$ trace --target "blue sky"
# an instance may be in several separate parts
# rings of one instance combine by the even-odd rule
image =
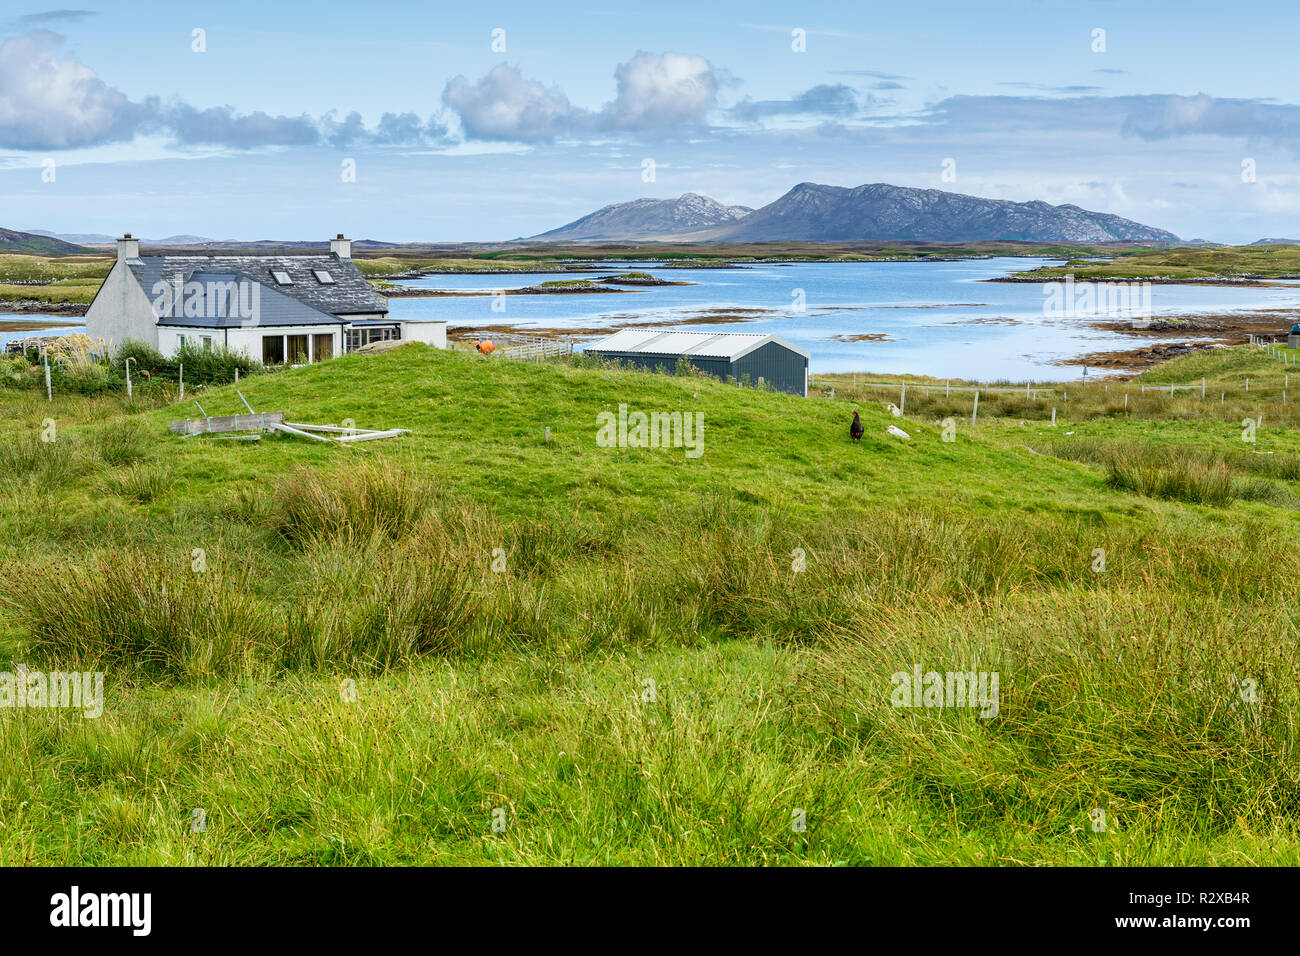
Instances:
[[[1233,241],[1300,234],[1300,97],[1295,93],[1300,19],[1292,4],[1192,2],[816,3],[488,4],[385,3],[368,16],[366,4],[236,2],[214,5],[144,2],[65,8],[10,5],[0,21],[0,226],[71,233],[197,234],[217,238],[322,238],[337,233],[397,241],[490,241],[543,232],[608,202],[697,191],[729,203],[762,206],[802,180],[849,186],[878,181],[1025,201],[1071,202],[1196,237]]]

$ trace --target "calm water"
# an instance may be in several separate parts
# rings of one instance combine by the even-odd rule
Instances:
[[[1046,260],[1002,258],[946,263],[807,263],[756,266],[733,270],[659,270],[639,265],[621,266],[611,271],[645,270],[667,279],[696,283],[689,286],[656,287],[620,294],[505,296],[505,312],[492,312],[492,298],[391,299],[393,316],[438,318],[462,326],[510,324],[519,328],[593,328],[614,322],[688,320],[722,309],[750,309],[749,321],[706,326],[719,331],[754,331],[777,334],[811,353],[811,372],[868,371],[989,380],[1066,380],[1079,377],[1081,368],[1056,365],[1060,360],[1091,352],[1137,347],[1149,340],[1089,329],[1086,318],[1045,317],[1043,288],[1037,284],[988,283],[981,280],[1050,263]],[[1152,286],[1151,303],[1154,314],[1219,313],[1267,308],[1300,308],[1300,287],[1286,289],[1197,286]],[[442,275],[403,283],[411,286],[460,290],[489,290],[533,285],[547,280],[611,274],[598,272],[524,276]],[[835,337],[885,335],[884,341],[842,341]],[[798,289],[804,290],[805,312],[792,307]]]
[[[51,337],[76,332],[85,332],[84,324],[77,324],[47,329],[18,331],[6,331],[11,325],[67,321],[73,323],[78,323],[82,321],[80,317],[22,314],[0,312],[0,355],[8,341],[30,337]]]
[[[487,291],[532,285],[551,279],[594,277],[635,269],[693,285],[645,288],[625,293],[504,297],[505,312],[493,312],[491,296],[389,300],[393,317],[441,319],[458,326],[509,325],[519,328],[602,328],[618,322],[695,321],[721,310],[746,310],[728,323],[704,326],[719,331],[754,331],[777,334],[811,353],[813,374],[843,371],[926,374],[944,378],[1066,380],[1079,377],[1081,369],[1055,363],[1084,353],[1137,347],[1150,340],[1089,329],[1087,317],[1046,316],[1041,285],[989,283],[981,280],[1045,264],[1049,261],[1005,258],[947,263],[848,263],[764,265],[731,270],[661,270],[639,264],[583,273],[512,275],[442,275],[403,283],[416,287]],[[1151,290],[1151,308],[1156,315],[1300,308],[1300,284],[1283,289],[1156,285]],[[38,333],[4,333],[5,320],[42,320],[42,316],[0,316],[0,340]],[[843,341],[844,336],[883,336],[880,341]],[[85,329],[80,325],[39,333],[47,336]],[[801,313],[795,307],[799,289],[806,305]],[[1279,316],[1279,330],[1293,319]]]

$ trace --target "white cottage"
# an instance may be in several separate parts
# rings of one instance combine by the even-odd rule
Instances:
[[[87,334],[115,349],[128,340],[144,342],[170,357],[183,344],[231,348],[265,364],[319,362],[375,341],[414,340],[446,348],[446,323],[389,319],[386,299],[374,291],[351,259],[351,241],[340,235],[329,243],[329,253],[294,255],[141,255],[139,241],[128,234],[117,241],[117,260],[86,314]]]

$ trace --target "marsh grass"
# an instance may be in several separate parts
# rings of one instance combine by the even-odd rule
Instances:
[[[0,441],[0,475],[6,478],[31,477],[50,484],[57,484],[68,480],[77,475],[84,467],[83,456],[78,453],[78,441],[74,438],[59,438],[56,431],[54,441],[43,441],[41,432],[30,431],[24,434],[6,437],[4,441]]]
[[[1108,487],[1156,498],[1181,501],[1222,508],[1237,500],[1263,501],[1286,507],[1295,507],[1300,501],[1292,491],[1270,479],[1287,480],[1294,472],[1296,461],[1293,455],[1270,456],[1178,445],[1165,446],[1074,437],[1055,441],[1047,447],[1057,457],[1100,465],[1105,469],[1105,481]]]
[[[394,467],[382,459],[363,461],[350,468],[327,472],[304,468],[297,470],[276,486],[267,509],[267,521],[275,533],[286,542],[300,546],[316,542],[335,540],[363,541],[375,534],[391,537],[402,534],[435,504],[436,488],[407,468]]]
[[[176,554],[127,551],[98,553],[88,563],[60,563],[24,568],[6,567],[3,572],[3,601],[23,628],[33,655],[41,660],[79,669],[109,669],[120,680],[135,674],[161,680],[194,680],[242,672],[254,659],[256,649],[271,645],[270,626],[263,603],[252,595],[247,575],[227,570],[216,560],[211,571],[197,573]]]
[[[133,465],[110,472],[103,481],[103,487],[108,493],[117,495],[140,504],[149,504],[167,495],[175,483],[171,467],[155,463],[146,463]]]
[[[388,406],[414,409],[409,449],[338,449],[291,442],[199,445],[164,435],[167,412],[140,415],[115,398],[78,399],[60,411],[76,472],[53,486],[29,466],[0,503],[0,646],[26,664],[106,669],[106,715],[93,727],[74,714],[45,713],[0,720],[0,863],[373,864],[377,863],[1128,864],[1300,862],[1295,583],[1300,577],[1292,511],[1267,506],[1288,489],[1295,448],[1282,432],[1262,456],[1166,420],[1114,419],[1070,440],[1002,421],[946,445],[926,421],[908,421],[909,445],[873,440],[891,418],[867,407],[868,438],[850,445],[842,403],[805,402],[691,380],[581,367],[475,362],[409,348],[263,378],[253,402],[337,422],[354,374],[384,397],[365,413],[381,421]],[[697,398],[714,429],[704,462],[593,448],[585,423],[633,388],[662,406]],[[891,674],[912,668],[1000,671],[999,716],[890,706]],[[1188,471],[1174,498],[1134,497],[1105,484],[1109,461]],[[143,458],[112,466],[93,447],[104,424],[146,423]],[[178,480],[144,505],[98,497],[105,482],[139,482],[160,463]],[[1202,490],[1203,472],[1230,478],[1236,501],[1212,509],[1183,503]],[[39,424],[39,404],[2,423],[1,456]],[[192,807],[209,808],[209,831],[199,840],[184,827]],[[1111,832],[1092,834],[1088,813],[1106,809]],[[192,547],[207,548],[208,572],[191,571]],[[792,809],[807,811],[808,831],[791,830]],[[507,811],[507,832],[491,831],[492,810]],[[356,681],[356,699],[341,699],[342,680]]]
[[[1105,808],[1114,829],[1156,815],[1164,824],[1223,834],[1245,819],[1294,817],[1300,810],[1300,792],[1295,787],[1297,689],[1300,670],[1288,646],[1296,631],[1294,615],[1286,611],[1143,593],[1064,590],[976,602],[959,620],[927,609],[883,609],[872,617],[872,629],[839,632],[813,652],[793,702],[807,720],[850,750],[868,749],[898,789],[907,790],[966,827],[988,827],[1013,820],[1029,830],[1060,835],[1085,826],[1090,808]],[[992,720],[971,709],[898,707],[891,699],[893,673],[911,674],[915,665],[926,671],[997,671],[1000,675],[1000,709]],[[1064,633],[1071,635],[1069,652],[1049,653]]]
[[[102,462],[110,467],[114,467],[132,464],[146,457],[148,451],[149,437],[147,425],[137,420],[123,419],[105,425],[90,432],[90,450]]]
[[[289,669],[315,669],[348,666],[372,673],[412,663],[424,656],[462,655],[475,650],[476,622],[482,610],[479,563],[462,542],[451,540],[440,523],[424,524],[396,545],[378,532],[367,542],[326,543],[310,551],[304,562],[306,590],[286,606],[286,638],[275,653],[275,665]]]

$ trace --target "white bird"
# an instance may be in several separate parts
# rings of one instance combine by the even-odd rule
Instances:
[[[897,437],[910,440],[910,435],[906,432],[896,426],[891,424],[887,428],[888,433]]]

